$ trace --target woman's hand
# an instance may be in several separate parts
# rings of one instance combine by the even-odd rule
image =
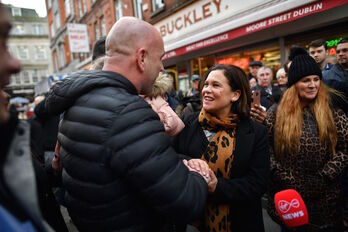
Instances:
[[[183,162],[188,168],[191,172],[192,171],[199,173],[206,181],[208,185],[211,180],[210,175],[209,173],[210,169],[208,165],[205,161],[198,159],[185,160],[184,158]]]
[[[250,114],[253,119],[258,122],[262,124],[263,124],[264,120],[266,119],[267,113],[260,105],[253,105],[251,108]]]
[[[216,189],[217,183],[218,181],[213,171],[211,170],[209,170],[210,182],[208,184],[208,189],[209,193],[214,193]]]

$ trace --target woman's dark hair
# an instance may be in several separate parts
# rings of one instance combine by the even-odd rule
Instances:
[[[249,118],[250,116],[251,97],[251,93],[249,84],[248,79],[246,75],[242,69],[236,66],[232,65],[217,64],[209,69],[207,73],[204,75],[203,79],[200,84],[200,92],[202,92],[203,86],[205,81],[210,73],[211,72],[217,70],[222,70],[229,83],[230,86],[233,91],[240,90],[241,93],[239,99],[234,103],[232,107],[233,113],[238,114],[240,118]]]

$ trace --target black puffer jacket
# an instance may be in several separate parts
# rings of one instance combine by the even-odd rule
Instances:
[[[80,231],[159,231],[166,221],[186,223],[199,216],[203,211],[207,195],[207,185],[202,177],[198,174],[189,172],[170,145],[170,141],[157,115],[145,101],[137,95],[135,87],[126,79],[117,73],[101,71],[90,71],[77,73],[62,82],[56,84],[50,92],[46,102],[47,110],[54,115],[65,111],[64,118],[60,125],[58,137],[61,144],[60,152],[63,166],[63,183],[67,191],[65,197],[70,216]]]

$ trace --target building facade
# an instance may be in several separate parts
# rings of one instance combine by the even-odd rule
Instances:
[[[46,79],[52,72],[52,63],[50,57],[49,39],[48,34],[47,18],[39,17],[35,10],[15,7],[11,5],[5,5],[13,25],[10,35],[8,43],[10,53],[20,61],[21,65],[21,72],[13,76],[10,84],[7,88],[7,91],[13,96],[32,96],[34,93],[34,86],[41,81]]]

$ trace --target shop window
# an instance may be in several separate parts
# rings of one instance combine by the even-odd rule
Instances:
[[[86,4],[86,0],[81,0],[82,2],[82,6],[83,14],[85,14],[87,10]]]
[[[237,66],[243,69],[247,73],[249,73],[249,63],[252,61],[261,61],[264,66],[268,66],[272,69],[274,73],[281,67],[281,63],[280,50],[279,46],[273,46],[265,48],[246,49],[241,52],[236,51],[236,52],[221,57],[217,57],[216,63],[221,64],[228,64]]]
[[[163,0],[152,0],[153,12],[160,10],[165,6],[163,2]]]

